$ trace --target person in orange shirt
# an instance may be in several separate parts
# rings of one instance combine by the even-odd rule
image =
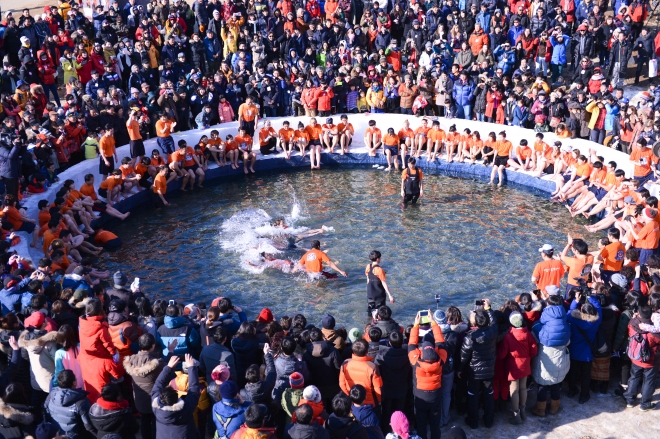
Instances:
[[[283,127],[279,130],[277,137],[277,146],[281,148],[284,153],[287,160],[290,159],[292,153],[294,140],[295,130],[290,127],[290,122],[285,120],[283,123]]]
[[[458,150],[461,137],[457,130],[456,125],[451,125],[447,134],[444,142],[446,150],[446,161],[450,164],[453,160],[454,156],[454,152]]]
[[[231,134],[227,134],[225,141],[225,156],[229,161],[231,165],[232,169],[238,169],[238,161],[239,155],[238,146]]]
[[[550,244],[545,244],[538,250],[541,254],[543,261],[536,264],[532,274],[531,281],[535,284],[540,292],[539,294],[542,299],[547,299],[548,295],[546,289],[547,286],[553,285],[560,289],[560,281],[566,272],[562,263],[559,259],[554,259],[554,248]]]
[[[567,243],[561,254],[560,258],[568,270],[567,284],[566,286],[565,295],[568,299],[568,294],[572,289],[580,286],[578,278],[587,280],[588,275],[582,275],[583,268],[587,265],[592,265],[594,261],[594,256],[588,253],[588,244],[583,240],[578,238],[573,239],[569,233]],[[568,256],[569,249],[573,253],[573,257]]]
[[[16,198],[12,195],[6,195],[4,199],[4,203],[2,211],[2,218],[6,220],[12,224],[14,232],[25,232],[32,235],[32,240],[31,247],[36,248],[39,229],[38,230],[36,220],[27,217],[22,209],[20,211],[15,207],[17,202]]]
[[[320,165],[321,151],[322,148],[320,139],[322,134],[322,128],[317,122],[316,118],[312,117],[310,120],[310,124],[304,128],[309,137],[310,155],[311,169],[320,169]]]
[[[354,128],[352,124],[348,122],[348,116],[344,114],[340,116],[341,122],[337,127],[338,134],[340,147],[340,155],[343,155],[349,151],[349,147],[352,143],[352,139],[355,133]]]
[[[45,255],[49,253],[49,249],[51,244],[54,240],[59,238],[60,230],[60,221],[56,219],[52,219],[47,223],[48,228],[43,235],[43,242],[42,249]]]
[[[309,144],[310,140],[309,134],[305,131],[305,127],[303,123],[299,121],[298,125],[298,129],[294,131],[293,143],[300,151],[302,157],[304,158],[306,154],[306,149]]]
[[[159,169],[158,173],[154,180],[154,184],[152,187],[153,191],[156,196],[156,207],[167,206],[171,204],[165,199],[165,195],[167,192],[167,178],[168,168],[162,164]]]
[[[174,152],[174,141],[171,135],[171,133],[175,128],[177,124],[176,121],[171,121],[165,112],[162,112],[159,118],[155,125],[157,137],[157,143],[159,147],[167,157]]]
[[[134,108],[129,113],[129,117],[126,123],[126,125],[130,140],[130,152],[132,160],[132,166],[145,155],[145,149],[139,126],[140,109]]]
[[[579,155],[575,168],[569,175],[558,175],[554,178],[558,188],[551,198],[551,199],[562,202],[568,200],[567,195],[573,192],[574,189],[589,183],[589,178],[593,168],[585,155]]]
[[[220,138],[218,130],[212,130],[210,134],[211,138],[208,140],[206,150],[214,160],[216,164],[220,167],[227,165],[226,154],[225,142]]]
[[[330,0],[325,2],[324,7],[325,14],[326,20],[330,21],[333,24],[337,23],[337,19],[341,17],[341,9],[337,0]]]
[[[387,171],[391,171],[392,165],[392,161],[394,162],[394,166],[397,171],[399,170],[399,166],[398,157],[399,151],[400,141],[393,128],[389,127],[386,135],[382,139],[384,153],[386,157],[388,165]]]
[[[403,127],[397,134],[400,140],[401,160],[402,166],[405,166],[406,162],[406,157],[409,152],[412,156],[414,153],[413,145],[414,137],[414,131],[410,127],[410,122],[406,119]]]
[[[87,174],[85,177],[85,182],[80,188],[80,192],[91,199],[94,203],[92,209],[99,212],[105,212],[114,217],[124,220],[130,215],[130,211],[125,213],[119,211],[101,200],[98,199],[94,186],[95,179],[93,174]]]
[[[446,133],[440,128],[440,124],[438,120],[433,121],[431,129],[427,132],[427,161],[435,161],[437,154],[441,154],[442,150],[442,146],[446,139]]]
[[[457,157],[457,161],[462,163],[470,157],[471,148],[472,142],[472,136],[470,128],[465,128],[462,135],[460,137],[458,148]]]
[[[547,151],[550,147],[544,140],[544,133],[537,133],[535,137],[536,139],[533,146],[534,153],[532,156],[533,162],[535,169],[539,160],[543,158]]]
[[[528,145],[528,141],[525,139],[521,139],[519,145],[515,150],[515,157],[508,160],[508,164],[512,169],[520,172],[524,172],[528,170],[532,169],[533,153],[532,149]]]
[[[466,141],[466,145],[469,145],[469,149],[464,151],[463,155],[465,160],[469,160],[470,164],[474,164],[478,158],[483,158],[483,153],[484,143],[481,139],[480,134],[477,130],[471,133],[471,138],[470,142]]]
[[[640,185],[642,185],[652,178],[654,174],[652,170],[652,166],[658,163],[658,158],[653,154],[653,150],[647,147],[647,140],[642,138],[637,140],[630,156],[630,160],[634,165],[633,179],[640,181]]]
[[[502,131],[498,134],[498,138],[493,147],[495,154],[490,180],[490,184],[494,184],[494,179],[497,172],[499,179],[498,186],[501,187],[503,183],[504,171],[510,157],[512,149],[512,145],[510,141],[506,140],[506,131]]]
[[[255,173],[254,166],[256,159],[256,154],[252,151],[253,139],[247,132],[245,126],[239,126],[239,135],[235,137],[235,142],[238,149],[238,156],[242,158],[244,166],[244,173],[247,174],[251,173]],[[248,169],[248,162],[249,164],[249,172]]]
[[[636,243],[635,247],[639,250],[639,263],[644,265],[648,257],[657,249],[660,238],[660,229],[657,218],[658,214],[658,210],[650,208],[645,208],[637,218],[642,222],[643,226],[637,233],[633,224],[627,221],[623,221],[622,223],[630,235],[635,239]]]
[[[186,141],[182,139],[178,143],[179,150],[172,154],[172,165],[177,164],[175,167],[176,171],[180,172],[183,177],[183,181],[181,187],[181,191],[187,191],[186,186],[189,180],[190,186],[189,191],[194,189],[196,176],[198,180],[197,185],[198,188],[203,188],[202,184],[204,180],[205,175],[198,158],[193,148],[187,145]]]
[[[328,117],[325,124],[322,125],[323,132],[322,137],[323,143],[327,149],[327,152],[333,154],[334,150],[338,143],[338,139],[339,139],[337,126],[333,124],[333,118]]]
[[[597,262],[600,262],[600,278],[606,285],[610,285],[612,275],[619,272],[622,268],[625,257],[625,247],[620,241],[620,233],[619,229],[613,227],[608,229],[607,236],[609,243],[603,247],[596,259]]]
[[[112,206],[117,200],[118,195],[121,190],[123,185],[122,176],[121,170],[117,169],[113,170],[108,179],[101,182],[98,193],[107,200],[107,205]]]
[[[415,150],[414,155],[415,158],[419,158],[421,154],[422,149],[427,146],[428,138],[428,133],[430,129],[428,125],[428,120],[424,118],[421,122],[421,126],[417,128],[414,132],[414,140],[413,145]]]
[[[253,138],[255,131],[257,124],[258,126],[259,114],[259,109],[254,103],[252,97],[248,96],[245,101],[245,103],[241,104],[238,109],[238,122],[239,128],[243,128],[246,134]]]
[[[368,152],[369,156],[375,157],[377,149],[382,145],[382,134],[379,128],[376,127],[376,120],[369,120],[369,127],[365,130],[364,139],[364,145],[368,148]]]
[[[263,156],[268,155],[272,153],[276,152],[277,142],[277,134],[273,128],[270,120],[265,120],[264,127],[259,130],[259,135],[260,151]]]
[[[591,190],[596,189],[597,191],[597,185],[604,183],[608,172],[603,167],[602,162],[596,161],[591,167],[591,173],[586,183],[576,184],[571,187],[565,194],[563,198],[566,200],[574,199],[573,205],[585,197],[585,194],[590,193]],[[567,204],[566,206],[571,212],[571,205]]]
[[[604,199],[612,189],[620,185],[620,183],[625,177],[625,171],[616,169],[616,162],[610,161],[606,166],[606,176],[604,182],[590,182],[590,186],[587,192],[576,199],[569,209],[572,216],[575,216],[587,212],[591,207],[596,205]],[[596,167],[596,163],[594,163],[594,167]]]
[[[409,157],[407,161],[407,168],[402,172],[401,191],[401,196],[405,205],[409,202],[416,204],[417,200],[423,196],[423,174],[422,170],[416,167],[416,159],[413,157]]]
[[[311,274],[319,274],[327,278],[332,278],[337,276],[329,273],[328,273],[323,270],[323,263],[327,264],[328,266],[342,275],[342,276],[347,277],[347,273],[343,271],[328,257],[326,253],[320,250],[320,241],[314,240],[311,245],[312,248],[304,254],[297,265],[293,268],[292,272],[305,271]]]
[[[169,157],[167,156],[164,158],[160,156],[160,153],[158,149],[153,149],[151,153],[150,163],[152,166],[159,167],[162,165],[167,165],[168,163]]]
[[[136,174],[135,169],[132,165],[132,160],[128,157],[124,157],[121,162],[122,163],[119,168],[122,173],[122,178],[124,183],[123,186],[122,196],[127,197],[134,193],[130,190],[135,187],[140,191],[139,182],[141,176]]]
[[[100,173],[104,181],[110,173],[115,169],[115,162],[118,161],[115,147],[114,130],[110,124],[106,124],[104,133],[99,142],[100,155],[99,164],[99,175]]]

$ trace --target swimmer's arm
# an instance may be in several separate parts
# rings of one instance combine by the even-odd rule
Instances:
[[[342,276],[347,277],[347,273],[343,271],[333,262],[329,260],[330,261],[327,261],[328,266],[329,266],[334,270],[340,273]]]

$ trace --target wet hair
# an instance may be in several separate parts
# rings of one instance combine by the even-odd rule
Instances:
[[[363,339],[357,339],[352,345],[352,353],[357,357],[364,357],[367,355],[368,351],[368,346],[367,342]]]
[[[73,388],[74,383],[76,380],[76,376],[72,370],[65,369],[65,370],[60,371],[57,375],[56,379],[58,387],[65,389],[69,389]]]
[[[352,403],[360,405],[363,403],[366,398],[366,389],[361,384],[357,384],[352,386],[349,392],[349,397]]]
[[[145,333],[139,337],[138,342],[139,347],[140,351],[149,351],[155,344],[155,338],[153,335],[149,333]]]
[[[369,329],[368,333],[369,337],[372,342],[376,342],[376,343],[380,341],[382,337],[382,330],[377,327],[373,326]]]
[[[57,330],[57,338],[56,342],[59,347],[66,351],[77,346],[78,342],[77,337],[77,331],[68,324],[64,324]]]
[[[374,262],[378,259],[381,258],[381,254],[379,251],[375,250],[374,250],[370,252],[369,259],[373,262]]]
[[[312,422],[314,415],[313,410],[309,404],[302,404],[295,410],[296,422],[298,424],[304,425],[308,425]]]
[[[320,249],[320,241],[318,240],[314,240],[313,242],[312,240],[311,247],[313,249]]]
[[[352,407],[352,401],[348,396],[341,392],[340,392],[332,399],[332,409],[336,416],[341,417],[347,417],[350,415]]]
[[[389,338],[389,343],[392,348],[401,348],[403,344],[403,338],[400,332],[396,331],[394,331],[389,334],[388,340]]]

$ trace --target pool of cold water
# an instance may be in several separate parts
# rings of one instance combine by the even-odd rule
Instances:
[[[467,311],[477,298],[489,297],[499,306],[503,301],[532,288],[530,277],[534,266],[539,260],[538,247],[551,242],[561,252],[568,232],[576,236],[584,235],[584,228],[570,217],[565,208],[525,189],[508,187],[496,188],[482,182],[433,175],[425,176],[425,196],[419,206],[403,209],[400,202],[400,175],[371,169],[324,169],[316,172],[296,171],[209,182],[201,193],[169,195],[177,205],[167,209],[139,211],[111,229],[125,242],[121,251],[103,255],[103,261],[112,271],[122,268],[127,275],[140,277],[143,288],[152,297],[176,298],[186,303],[211,300],[220,295],[229,295],[234,303],[247,308],[252,319],[262,307],[269,307],[278,315],[300,312],[313,321],[330,312],[344,325],[360,325],[366,320],[366,290],[364,270],[371,249],[381,250],[390,288],[398,301],[391,307],[400,320],[412,319],[417,310],[436,307],[433,294],[441,294],[440,306],[456,305]],[[245,266],[246,255],[262,241],[250,245],[246,230],[270,217],[286,217],[296,228],[330,226],[335,230],[321,236],[322,248],[349,276],[332,280],[311,281],[304,275],[287,274],[273,270],[256,273]],[[279,257],[296,260],[302,255],[302,249],[281,253]],[[310,239],[301,243],[308,248]]]

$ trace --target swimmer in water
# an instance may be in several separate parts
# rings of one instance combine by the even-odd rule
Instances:
[[[330,260],[326,253],[320,250],[320,241],[314,240],[312,243],[312,248],[304,254],[297,265],[293,268],[292,272],[305,271],[314,274],[319,274],[327,278],[334,278],[338,276],[332,273],[328,273],[323,270],[323,263],[325,263],[331,268],[341,274],[342,276],[347,277],[346,272],[342,271],[335,263]]]
[[[260,259],[259,263],[255,263],[248,261],[246,262],[251,266],[259,268],[263,267],[266,268],[270,268],[280,270],[286,273],[291,272],[294,267],[294,263],[291,261],[282,259],[278,259],[263,252],[260,255]]]
[[[297,248],[296,243],[304,239],[308,238],[324,233],[324,229],[323,228],[319,229],[313,229],[309,230],[296,234],[291,234],[286,237],[288,242],[287,248]],[[288,227],[285,223],[283,219],[278,219],[273,222],[272,226],[276,228],[283,229],[287,229]]]

